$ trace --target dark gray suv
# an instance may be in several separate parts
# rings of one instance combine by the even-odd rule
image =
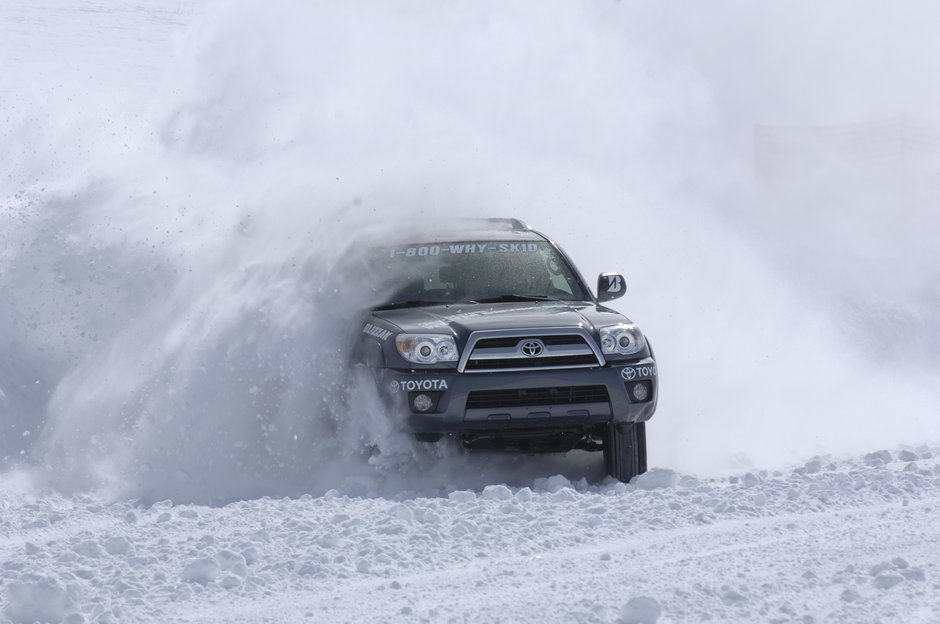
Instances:
[[[566,255],[552,240],[515,219],[467,220],[375,248],[368,262],[390,284],[383,303],[373,308],[363,322],[354,353],[354,361],[369,366],[383,396],[393,408],[405,410],[409,427],[419,439],[432,442],[449,435],[468,448],[486,447],[531,453],[577,450],[603,451],[607,474],[625,482],[646,470],[645,422],[655,413],[658,390],[657,366],[649,342],[635,323],[602,304],[625,294],[624,276],[612,272],[599,275],[595,297]]]

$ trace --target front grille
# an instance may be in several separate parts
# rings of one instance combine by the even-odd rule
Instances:
[[[561,345],[580,345],[584,344],[584,340],[582,336],[578,335],[535,335],[525,337],[541,340],[546,346]],[[518,336],[509,336],[511,337],[488,338],[484,338],[477,341],[475,348],[513,348],[523,339]]]
[[[595,355],[584,355],[562,356],[557,357],[545,356],[525,359],[517,358],[493,359],[478,360],[471,357],[464,370],[468,371],[517,369],[531,367],[559,367],[596,366],[598,363]]]
[[[582,386],[496,390],[473,391],[468,394],[466,409],[481,409],[560,405],[610,402],[606,386],[600,384],[594,386]]]
[[[458,366],[460,372],[476,373],[487,372],[539,370],[562,368],[577,368],[603,366],[603,357],[594,344],[594,339],[583,329],[544,328],[509,332],[504,330],[474,332],[467,344],[467,351]],[[537,352],[533,353],[530,347],[534,344]]]

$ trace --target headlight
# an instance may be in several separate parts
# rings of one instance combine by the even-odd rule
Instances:
[[[459,356],[455,342],[452,336],[433,334],[428,335],[416,334],[401,334],[396,337],[396,346],[402,357],[411,362],[421,364],[432,364],[440,362],[458,361]]]
[[[636,353],[642,350],[645,343],[645,339],[641,331],[636,325],[630,324],[621,324],[607,327],[600,329],[601,346],[604,354],[615,354],[627,355]]]

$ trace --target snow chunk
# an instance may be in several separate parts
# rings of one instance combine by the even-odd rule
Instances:
[[[126,554],[130,549],[130,543],[124,536],[119,536],[115,537],[112,537],[105,540],[103,545],[106,552],[111,555]]]
[[[850,588],[843,591],[840,596],[841,600],[848,602],[855,602],[861,599],[860,594],[855,590]]]
[[[920,581],[922,582],[926,580],[925,574],[922,569],[916,568],[908,568],[900,571],[900,573],[906,580],[913,581]]]
[[[534,484],[537,489],[541,489],[553,493],[557,492],[564,488],[572,488],[572,482],[562,475],[555,475],[551,477],[536,479]]]
[[[71,605],[67,589],[54,578],[44,577],[35,581],[25,582],[15,582],[8,585],[5,592],[7,604],[3,611],[4,616],[16,624],[31,624],[35,622],[58,622],[62,621]]]
[[[762,480],[759,476],[751,472],[749,472],[744,474],[741,478],[741,482],[744,488],[749,488],[754,487],[760,484]]]
[[[891,562],[896,568],[900,569],[904,569],[909,567],[909,563],[905,559],[901,557],[895,557]]]
[[[249,536],[249,539],[255,542],[269,543],[271,540],[270,536],[268,532],[264,530],[260,530],[253,533]]]
[[[490,485],[485,487],[482,493],[482,497],[487,500],[509,500],[513,498],[512,491],[505,485]]]
[[[889,450],[881,450],[876,452],[864,455],[864,460],[865,464],[872,467],[877,467],[891,462],[893,458]]]
[[[476,495],[473,491],[463,490],[456,491],[450,492],[448,496],[449,500],[457,502],[472,502],[476,500]]]
[[[339,545],[340,539],[337,535],[333,534],[325,534],[315,539],[315,543],[323,548],[335,548]]]
[[[904,581],[904,577],[897,574],[884,572],[878,575],[872,581],[872,585],[880,589],[887,590]]]
[[[414,513],[410,507],[400,503],[393,507],[392,512],[395,518],[410,524],[414,522]]]
[[[228,570],[238,566],[244,566],[248,564],[244,555],[227,550],[221,550],[214,556],[221,570]]]
[[[251,545],[246,545],[241,552],[242,557],[244,558],[247,565],[251,565],[255,563],[259,560],[260,554],[258,550],[255,546]]]
[[[818,458],[813,458],[804,465],[803,469],[806,474],[814,474],[818,473],[822,471],[822,461]]]
[[[747,602],[747,597],[743,594],[731,588],[724,588],[724,590],[720,597],[721,600],[725,605],[732,606]]]
[[[441,518],[437,513],[430,509],[423,507],[419,507],[414,510],[414,516],[417,521],[424,524],[438,524],[441,522]]]
[[[575,501],[578,499],[578,495],[575,490],[569,487],[565,487],[567,488],[562,488],[556,491],[552,494],[551,498],[556,501]]]
[[[620,620],[625,624],[654,624],[659,618],[662,612],[662,608],[660,604],[656,599],[646,596],[639,596],[630,599],[622,608],[620,614]]]
[[[872,567],[869,571],[869,575],[874,577],[883,572],[893,569],[895,565],[889,562],[882,562]]]
[[[636,477],[633,483],[638,489],[649,490],[664,488],[673,488],[678,482],[678,474],[673,470],[658,468],[654,468]]]
[[[103,552],[100,546],[96,541],[91,540],[87,540],[81,542],[73,547],[74,552],[85,557],[98,558],[102,556]]]
[[[242,584],[242,580],[238,576],[232,575],[227,575],[220,583],[223,588],[228,589],[233,589],[238,587]]]
[[[185,581],[197,583],[204,585],[216,579],[220,571],[220,567],[217,561],[213,558],[202,558],[191,562],[184,568],[181,576]]]

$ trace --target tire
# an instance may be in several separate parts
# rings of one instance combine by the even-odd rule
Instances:
[[[608,426],[603,442],[603,455],[606,473],[619,481],[628,482],[634,477],[645,472],[647,468],[647,450],[646,445],[645,422],[613,424]]]

